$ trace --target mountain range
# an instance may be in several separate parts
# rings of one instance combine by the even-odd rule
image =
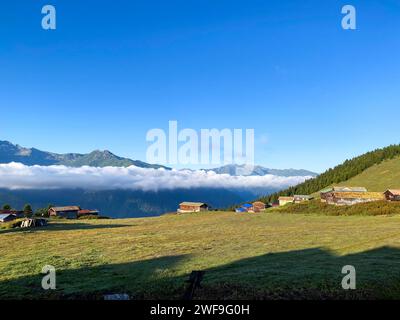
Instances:
[[[0,205],[9,204],[17,209],[22,208],[24,204],[29,203],[35,208],[45,207],[49,204],[60,206],[71,205],[79,205],[84,208],[97,209],[103,214],[113,217],[131,217],[152,216],[176,210],[178,203],[185,201],[194,201],[205,202],[215,208],[227,208],[233,204],[256,198],[263,195],[279,191],[283,187],[262,185],[256,188],[251,188],[244,186],[240,188],[214,187],[200,187],[165,189],[154,191],[116,189],[108,190],[86,190],[79,184],[76,188],[62,189],[0,189]],[[29,166],[38,165],[42,166],[61,165],[72,167],[90,166],[95,167],[104,167],[108,166],[121,167],[136,166],[142,168],[164,168],[171,171],[170,168],[155,164],[151,164],[138,160],[134,160],[117,156],[109,151],[94,151],[87,154],[73,153],[61,154],[43,151],[35,148],[27,148],[4,141],[0,141],[0,164],[16,162]],[[269,169],[259,166],[252,167],[237,165],[229,165],[204,171],[213,171],[219,174],[228,174],[234,176],[263,176],[269,174],[284,177],[298,176],[313,177],[315,173],[305,170],[289,169],[285,170]]]
[[[153,164],[149,164],[139,160],[134,160],[117,156],[106,149],[105,151],[96,150],[86,154],[73,153],[61,154],[43,151],[33,148],[27,148],[15,145],[7,141],[0,141],[0,163],[18,162],[27,165],[40,165],[44,166],[55,165],[63,165],[73,167],[89,166],[98,167],[112,166],[121,167],[126,167],[132,165],[143,168],[159,168],[164,166]],[[163,168],[170,169],[165,167]]]
[[[205,171],[213,171],[219,174],[228,174],[234,176],[263,176],[268,174],[272,175],[285,177],[298,176],[303,176],[314,177],[318,175],[317,173],[302,169],[273,169],[267,168],[257,165],[253,166],[249,165],[243,165],[232,164],[226,165],[218,168],[210,169],[205,169]]]
[[[151,164],[138,160],[133,160],[128,158],[120,157],[107,150],[102,151],[98,149],[87,154],[73,153],[60,154],[56,153],[43,151],[35,148],[26,148],[19,145],[6,141],[0,141],[0,163],[18,162],[27,165],[39,165],[43,166],[56,165],[63,165],[71,167],[79,167],[83,166],[102,167],[110,166],[119,167],[127,167],[133,165],[142,168],[163,168],[170,170],[168,167],[156,164]],[[316,176],[317,174],[308,170],[298,169],[271,169],[260,166],[251,166],[233,164],[211,169],[203,169],[206,171],[213,171],[219,174],[228,174],[234,176],[262,176],[268,174],[285,177],[294,176]]]

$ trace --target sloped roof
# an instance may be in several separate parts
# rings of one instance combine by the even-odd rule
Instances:
[[[200,207],[205,205],[206,207],[207,205],[206,203],[194,202],[183,202],[181,203],[180,204],[180,205],[189,206]]]
[[[384,193],[389,192],[395,196],[400,196],[400,189],[390,189],[388,190]]]
[[[253,206],[262,205],[266,206],[265,205],[265,203],[260,201],[257,201],[253,203]]]
[[[2,220],[8,217],[8,216],[12,216],[15,217],[15,215],[11,214],[0,214],[0,220]]]
[[[379,192],[333,192],[333,196],[337,198],[346,199],[369,199],[384,200],[384,194]]]
[[[279,197],[278,200],[289,201],[293,201],[294,199],[294,197],[293,197],[281,196],[283,197]]]
[[[81,208],[78,206],[66,206],[64,207],[52,207],[49,209],[56,211],[56,212],[69,211],[79,211]]]
[[[294,195],[294,198],[301,198],[308,199],[312,199],[313,197],[309,195]]]
[[[334,191],[335,192],[367,192],[368,190],[364,187],[352,187],[342,186],[344,187],[339,186],[335,186],[333,187],[329,187],[324,189],[319,192],[322,193],[326,193]]]
[[[82,209],[84,210],[79,210],[78,213],[80,214],[84,214],[97,213],[100,211],[96,210]]]

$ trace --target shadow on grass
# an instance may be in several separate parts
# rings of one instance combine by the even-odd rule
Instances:
[[[103,224],[83,223],[79,222],[75,223],[63,223],[58,221],[54,222],[50,221],[47,226],[40,227],[26,228],[2,229],[0,229],[0,235],[8,233],[19,232],[25,232],[48,231],[66,231],[80,230],[101,229],[115,228],[126,227],[132,227],[132,224],[127,225],[121,224]]]
[[[198,290],[194,297],[198,299],[349,299],[383,299],[400,298],[400,250],[388,247],[383,247],[377,249],[339,257],[328,251],[319,248],[277,253],[267,254],[236,261],[232,263],[212,268],[203,268],[206,272],[203,283],[203,288]],[[104,265],[72,270],[61,270],[57,272],[57,290],[50,292],[41,289],[42,275],[21,278],[0,282],[0,299],[48,299],[101,299],[105,293],[128,293],[135,299],[180,299],[184,292],[189,272],[185,273],[181,270],[192,270],[190,265],[193,258],[187,255],[169,256],[123,264]],[[344,276],[341,272],[344,265],[353,265],[356,269],[357,289],[348,291],[342,289],[341,283]],[[193,269],[199,269],[198,264],[194,264]]]

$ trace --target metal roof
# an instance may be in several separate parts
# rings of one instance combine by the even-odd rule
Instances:
[[[324,189],[319,192],[322,193],[326,193],[334,191],[335,192],[367,192],[367,189],[364,187],[350,187],[342,186],[344,187],[339,186],[335,186],[333,187],[329,187]]]
[[[375,192],[334,192],[333,195],[335,198],[348,199],[369,199],[384,200],[385,198],[383,193]]]
[[[8,217],[9,216],[14,216],[15,218],[15,215],[11,214],[0,214],[0,220],[2,220]]]
[[[293,201],[294,199],[294,197],[293,197],[282,196],[278,198],[278,200],[282,200]]]
[[[64,207],[52,207],[49,209],[56,211],[56,212],[63,211],[79,211],[81,208],[78,206],[66,206]]]
[[[200,207],[206,205],[207,207],[207,204],[206,203],[194,202],[184,202],[180,203],[180,205],[191,206]]]

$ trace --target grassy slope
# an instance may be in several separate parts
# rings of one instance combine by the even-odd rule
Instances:
[[[395,189],[400,189],[400,157],[397,158],[386,160],[379,164],[373,166],[367,169],[358,175],[346,181],[339,183],[333,185],[335,186],[363,187],[366,187],[369,191],[378,192],[383,192],[390,188]],[[311,194],[315,197],[319,197],[321,193],[318,192]]]
[[[339,185],[354,186],[364,186],[370,191],[382,192],[390,188],[396,189],[400,189],[400,157],[393,159],[384,161],[381,164],[375,165],[366,170],[360,174],[352,178],[345,182],[339,184]]]
[[[214,212],[190,215],[175,215],[152,218],[117,220],[79,221],[56,221],[46,228],[29,231],[5,230],[0,232],[0,298],[42,298],[48,295],[67,297],[97,297],[106,292],[129,292],[136,298],[181,298],[184,288],[184,281],[192,270],[205,269],[204,288],[197,293],[197,298],[281,298],[328,297],[354,294],[370,297],[400,297],[399,277],[400,267],[400,216],[334,217],[310,215],[292,215],[277,213],[253,214],[237,214],[225,212]],[[352,263],[357,269],[357,291],[352,293],[341,291],[341,267]],[[57,271],[57,292],[45,293],[40,287],[42,267],[47,264],[55,266]]]

